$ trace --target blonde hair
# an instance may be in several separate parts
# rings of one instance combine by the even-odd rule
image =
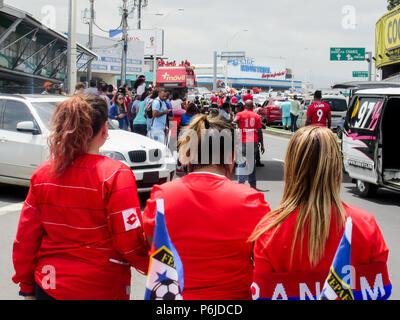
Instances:
[[[303,242],[305,226],[309,226],[308,243],[308,255],[311,266],[316,266],[323,256],[330,230],[331,214],[335,215],[337,226],[343,225],[345,220],[345,212],[340,197],[340,190],[342,179],[342,157],[338,142],[331,130],[324,127],[307,126],[298,130],[290,140],[286,156],[284,169],[285,185],[283,198],[278,208],[268,214],[262,219],[248,241],[254,241],[266,232],[273,229],[274,234],[282,222],[300,207],[297,217],[291,253],[291,264],[295,245],[299,232],[301,236],[301,246]]]

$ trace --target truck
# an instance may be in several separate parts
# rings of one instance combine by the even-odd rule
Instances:
[[[171,93],[178,92],[181,99],[186,98],[189,91],[197,86],[197,82],[195,74],[193,69],[189,66],[169,66],[167,67],[159,67],[157,71],[156,88],[163,89]]]

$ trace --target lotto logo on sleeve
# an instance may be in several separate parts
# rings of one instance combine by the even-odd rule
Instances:
[[[129,231],[137,228],[141,226],[141,225],[140,221],[137,215],[136,209],[130,208],[132,209],[128,209],[122,212],[124,221],[125,229],[127,231]]]

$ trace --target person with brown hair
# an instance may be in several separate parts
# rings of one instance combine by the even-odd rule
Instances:
[[[86,88],[86,84],[82,82],[77,82],[79,83],[76,83],[75,87],[75,91],[74,95],[79,95],[83,94]]]
[[[198,114],[184,130],[179,140],[179,158],[182,165],[188,168],[189,174],[177,180],[153,187],[151,196],[144,211],[144,230],[148,237],[153,237],[155,222],[157,199],[164,199],[164,212],[169,235],[182,261],[184,273],[184,281],[183,298],[187,300],[205,299],[210,300],[240,300],[251,299],[250,288],[253,268],[252,257],[253,244],[246,241],[261,218],[271,210],[264,199],[264,195],[247,186],[231,181],[230,177],[234,166],[234,125],[217,117],[213,118]],[[227,201],[227,195],[235,201]]]
[[[345,222],[349,216],[353,222],[353,231],[351,237],[351,263],[355,270],[356,279],[353,283],[359,286],[361,277],[365,277],[370,282],[379,272],[384,278],[388,276],[387,269],[388,249],[375,219],[371,214],[353,206],[343,203],[340,196],[340,191],[342,180],[342,157],[340,147],[334,134],[327,127],[308,126],[302,128],[295,133],[289,143],[286,156],[284,172],[285,184],[283,198],[278,208],[267,214],[260,222],[249,239],[250,243],[255,241],[254,255],[255,263],[253,290],[253,298],[270,299],[284,298],[289,299],[304,295],[306,285],[309,299],[320,296],[318,285],[321,290],[329,271],[340,241],[344,232]]]
[[[124,130],[131,131],[127,113],[125,106],[125,96],[123,93],[119,92],[115,95],[113,104],[110,108],[108,115],[109,119],[116,120],[117,120],[119,125],[119,129]]]
[[[99,154],[99,150],[108,137],[108,109],[105,101],[98,96],[90,95],[73,97],[59,104],[51,119],[51,134],[49,138],[50,159],[39,166],[31,178],[31,186],[22,210],[13,250],[13,258],[15,273],[13,281],[20,284],[20,294],[30,299],[85,300],[104,300],[129,299],[129,291],[131,279],[130,266],[135,267],[140,273],[146,273],[148,266],[148,246],[142,228],[142,219],[135,178],[130,168],[120,162]]]

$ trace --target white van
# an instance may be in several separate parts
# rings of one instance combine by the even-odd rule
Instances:
[[[350,103],[349,109],[347,113],[342,136],[342,146],[344,166],[345,170],[356,182],[358,191],[361,196],[367,197],[373,195],[379,187],[400,191],[400,158],[398,154],[399,147],[398,136],[398,124],[400,117],[400,88],[382,88],[376,89],[359,90],[355,93]]]

